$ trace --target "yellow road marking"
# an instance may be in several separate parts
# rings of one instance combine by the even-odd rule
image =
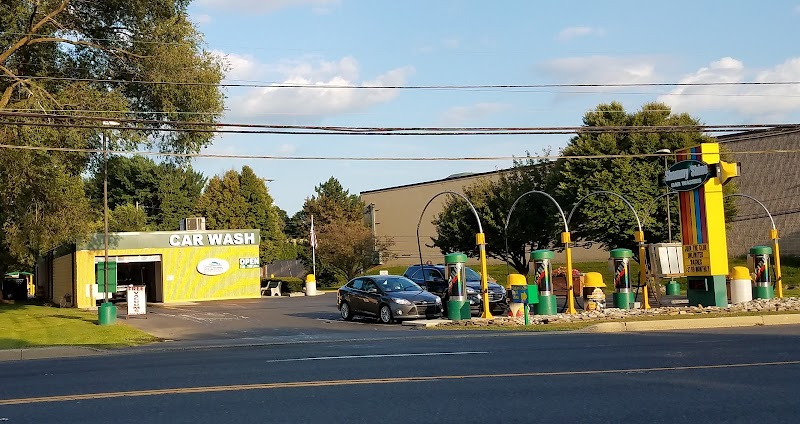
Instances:
[[[745,363],[688,366],[596,370],[541,372],[453,375],[361,379],[312,381],[288,382],[235,385],[190,387],[130,391],[108,392],[36,397],[0,400],[0,405],[14,405],[51,402],[58,402],[126,397],[135,397],[180,394],[205,393],[251,390],[263,390],[289,388],[317,387],[355,385],[407,383],[469,379],[562,376],[628,373],[639,373],[692,370],[736,368],[791,365],[800,365],[800,360],[786,361]]]

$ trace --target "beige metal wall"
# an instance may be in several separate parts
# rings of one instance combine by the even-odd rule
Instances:
[[[773,216],[780,235],[781,255],[800,256],[800,153],[796,153],[800,147],[800,129],[796,128],[782,131],[754,132],[733,135],[720,138],[723,147],[729,151],[738,152],[773,150],[790,151],[785,153],[753,154],[742,154],[734,155],[734,160],[741,163],[741,176],[734,180],[739,188],[739,192],[754,197],[763,203]],[[729,225],[727,233],[729,256],[747,255],[750,247],[757,245],[771,245],[769,234],[771,223],[763,208],[750,199],[738,198],[737,203],[738,215]]]
[[[495,180],[501,171],[497,171],[428,182],[365,192],[361,192],[361,199],[368,205],[375,204],[375,232],[378,237],[387,236],[393,238],[395,243],[392,250],[396,257],[385,265],[419,263],[419,257],[416,233],[421,214],[427,203],[436,195],[444,191],[463,193],[463,188],[482,178]],[[432,245],[431,238],[436,235],[435,227],[431,222],[441,211],[447,196],[441,195],[432,201],[423,215],[419,231],[423,262],[442,263],[443,255],[438,248],[430,248],[425,245]],[[575,261],[587,261],[604,260],[608,258],[608,253],[597,248],[596,243],[592,249],[574,249],[573,256]],[[556,253],[555,262],[563,261],[563,255]],[[477,223],[474,230],[477,234]],[[500,261],[489,259],[495,263]]]
[[[463,187],[475,182],[478,177],[469,176],[391,188],[361,193],[361,199],[367,204],[375,204],[375,231],[377,237],[391,237],[395,243],[392,250],[396,257],[391,263],[407,264],[419,262],[419,258],[416,234],[419,220],[424,208],[434,195],[444,191],[463,193]],[[442,262],[443,256],[437,248],[428,248],[424,244],[432,244],[431,238],[437,234],[431,221],[440,212],[448,196],[442,195],[433,200],[422,217],[419,232],[423,261],[431,260],[434,264]],[[488,178],[494,178],[497,174],[490,174]],[[484,178],[487,174],[481,174]]]

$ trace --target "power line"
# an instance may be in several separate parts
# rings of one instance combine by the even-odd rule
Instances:
[[[550,83],[528,84],[485,84],[463,85],[361,85],[290,83],[274,81],[254,81],[213,83],[177,81],[158,81],[82,78],[25,75],[16,77],[22,79],[61,81],[107,83],[120,84],[138,84],[192,86],[267,88],[339,89],[372,90],[392,89],[403,90],[469,90],[492,89],[532,89],[563,88],[620,88],[643,87],[710,87],[733,86],[800,86],[800,81],[743,81],[733,82],[727,81],[705,82],[668,82],[614,83]],[[683,93],[675,93],[669,95],[680,95]],[[3,78],[12,79],[4,74]]]
[[[118,130],[223,133],[239,133],[313,135],[397,135],[408,136],[435,135],[527,135],[560,134],[630,133],[716,132],[726,132],[763,129],[773,130],[782,129],[797,129],[800,124],[741,124],[719,125],[673,125],[651,126],[565,126],[543,127],[365,127],[257,124],[135,119],[110,116],[94,116],[0,111],[0,115],[9,118],[23,118],[53,121],[69,121],[65,123],[5,120],[0,124],[30,126],[83,128],[88,129],[103,129],[102,121],[111,119],[126,124],[143,125],[151,127],[123,126],[114,127]],[[74,123],[75,119],[93,122],[90,124]]]
[[[561,159],[568,160],[595,159],[618,159],[627,158],[631,159],[653,157],[663,157],[663,154],[627,154],[566,156],[556,155],[530,156],[475,156],[453,157],[382,157],[326,156],[286,156],[264,155],[215,154],[201,153],[187,153],[140,151],[106,150],[109,154],[126,155],[139,155],[173,157],[225,159],[254,159],[287,160],[344,161],[492,161],[511,160],[523,158],[533,160],[540,160],[553,161]],[[21,150],[84,153],[104,153],[103,149],[36,146],[5,144],[0,144],[0,148]],[[734,154],[773,154],[800,153],[800,149],[776,149],[772,150],[734,152],[727,152]]]

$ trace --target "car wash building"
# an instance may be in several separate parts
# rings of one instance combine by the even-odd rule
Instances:
[[[129,285],[144,286],[148,302],[173,303],[177,302],[253,298],[260,298],[259,250],[260,234],[258,229],[220,230],[138,232],[108,233],[108,297],[121,297]],[[54,249],[37,262],[37,284],[54,304],[82,308],[95,308],[97,300],[104,299],[106,286],[104,278],[105,250],[104,233],[92,235],[86,243]]]

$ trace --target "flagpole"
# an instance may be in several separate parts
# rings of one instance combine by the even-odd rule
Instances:
[[[312,274],[316,276],[315,252],[316,243],[314,239],[315,237],[314,231],[313,214],[311,216],[311,230],[312,244],[311,242],[312,250]]]

